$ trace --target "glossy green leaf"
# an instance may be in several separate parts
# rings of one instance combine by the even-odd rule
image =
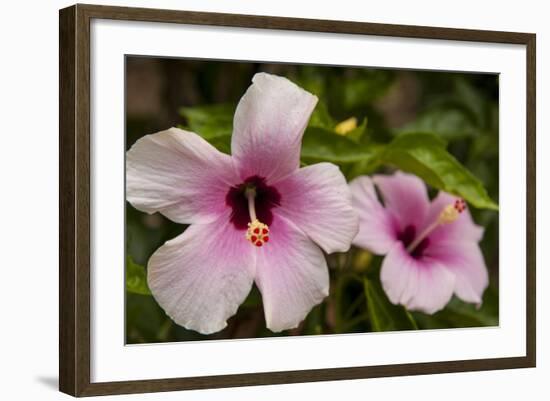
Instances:
[[[204,138],[208,140],[212,138],[227,136],[232,134],[233,119],[235,108],[235,104],[217,104],[213,105],[192,107],[184,107],[180,108],[179,113],[186,119],[188,129],[200,135]]]
[[[362,278],[356,274],[343,274],[335,284],[334,295],[334,331],[337,333],[362,332],[369,330],[368,319],[365,300]],[[339,255],[331,255],[331,257],[336,257]]]
[[[223,135],[225,136],[220,136],[212,138],[207,139],[210,144],[211,144],[222,153],[231,154],[231,135]]]
[[[171,334],[171,330],[175,325],[156,302],[154,297],[128,292],[126,298],[126,341],[128,344],[149,343],[162,342],[169,341]]]
[[[415,174],[433,187],[460,196],[475,207],[498,210],[498,206],[488,195],[482,183],[468,170],[462,165],[445,149],[444,142],[436,136],[431,134],[418,133],[403,135],[395,138],[386,148],[380,158],[381,163],[393,165],[401,170]]]
[[[359,144],[343,136],[338,135],[335,132],[315,127],[311,127],[306,130],[303,140],[301,157],[304,162],[310,163],[326,161],[338,164],[349,163],[364,162],[375,159],[379,153],[379,149],[375,146],[364,144]]]
[[[126,290],[131,293],[143,295],[151,295],[151,292],[147,284],[147,276],[145,267],[135,263],[130,256],[128,256],[126,266]]]
[[[367,136],[367,129],[368,119],[364,118],[361,124],[346,134],[345,137],[357,143],[360,143],[361,141],[366,142]]]
[[[376,281],[364,278],[364,289],[371,326],[373,331],[386,331],[409,330],[413,330],[418,328],[414,319],[410,313],[402,305],[393,305],[388,299],[379,283]]]
[[[216,105],[193,107],[183,107],[179,109],[180,114],[186,118],[188,126],[180,126],[180,128],[192,131],[198,134],[223,153],[230,154],[233,117],[235,108],[234,104],[214,104]]]
[[[479,308],[475,305],[466,303],[455,297],[451,301],[443,310],[432,315],[428,315],[420,312],[414,312],[413,314],[420,328],[427,329],[433,329],[455,327],[480,327],[497,326],[499,323],[499,317],[498,294],[496,289],[490,287],[484,294],[482,306]]]
[[[336,124],[334,120],[330,115],[327,107],[325,103],[321,101],[319,101],[312,114],[309,121],[308,126],[313,127],[323,128],[328,130],[332,130]]]
[[[478,128],[472,120],[470,113],[455,107],[456,108],[438,108],[432,109],[424,113],[412,122],[397,130],[400,134],[404,133],[419,132],[432,133],[447,140],[454,140],[468,137],[477,136],[480,132]]]

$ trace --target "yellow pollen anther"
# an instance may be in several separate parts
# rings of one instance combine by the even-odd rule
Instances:
[[[251,242],[254,246],[260,247],[269,241],[269,227],[265,224],[256,219],[249,223],[248,224],[248,228],[246,234],[246,239]]]
[[[465,201],[461,199],[457,199],[454,203],[447,205],[440,213],[437,219],[433,222],[421,232],[419,236],[415,238],[415,240],[406,248],[408,252],[412,252],[429,234],[439,226],[451,223],[457,220],[460,214],[466,209],[466,205]]]
[[[442,211],[438,217],[437,224],[447,224],[455,221],[459,216],[466,208],[466,203],[461,199],[457,199],[454,203],[447,205]]]
[[[438,218],[438,223],[441,224],[447,224],[453,222],[458,218],[460,214],[458,210],[453,206],[455,205],[447,205],[440,214]]]

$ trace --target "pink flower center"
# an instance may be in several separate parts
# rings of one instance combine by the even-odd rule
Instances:
[[[429,245],[429,235],[438,227],[442,225],[449,224],[457,220],[461,213],[465,211],[466,207],[465,201],[461,199],[457,199],[452,203],[446,206],[432,223],[427,226],[417,237],[416,234],[416,227],[412,225],[407,226],[403,231],[398,234],[398,238],[404,245],[409,253],[416,258],[420,258]]]
[[[275,187],[267,185],[265,178],[257,176],[252,176],[245,179],[243,183],[239,185],[230,188],[226,196],[226,203],[232,210],[230,220],[238,230],[247,230],[250,219],[248,200],[246,193],[247,189],[252,189],[255,191],[254,202],[256,215],[259,221],[271,226],[273,219],[272,209],[279,206],[281,201],[281,195]]]
[[[407,248],[412,244],[415,238],[416,234],[416,227],[413,225],[407,225],[404,230],[400,232],[397,236],[399,240],[403,243],[404,247]],[[415,259],[420,259],[423,255],[424,252],[429,245],[430,241],[428,236],[420,241],[416,247],[409,252]]]
[[[226,196],[226,204],[232,208],[230,220],[238,230],[246,230],[246,239],[259,248],[269,241],[269,226],[273,221],[273,216],[272,209],[280,205],[281,198],[280,194],[276,188],[266,184],[265,178],[257,176],[248,177],[241,185],[231,187]]]

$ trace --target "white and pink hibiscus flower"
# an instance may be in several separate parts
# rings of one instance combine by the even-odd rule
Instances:
[[[315,305],[323,301],[329,290],[329,274],[323,251],[327,253],[347,251],[358,230],[358,218],[352,206],[350,189],[338,167],[327,162],[300,168],[301,139],[318,98],[284,78],[259,72],[253,77],[252,84],[241,99],[235,112],[231,142],[231,156],[222,153],[197,134],[174,128],[140,138],[127,153],[127,200],[138,210],[148,213],[158,212],[177,223],[190,225],[181,235],[165,243],[149,259],[147,269],[148,283],[155,300],[177,324],[205,334],[221,331],[246,298],[255,282],[261,292],[267,328],[275,332],[296,327]]]
[[[474,223],[464,201],[441,190],[433,200],[429,199],[426,186],[418,177],[400,172],[391,175],[376,175],[371,178],[364,176],[356,178],[350,183],[354,206],[359,213],[360,229],[353,243],[378,255],[384,255],[380,275],[382,285],[391,303],[404,305],[408,309],[432,314],[444,308],[454,294],[463,301],[480,305],[484,291],[488,285],[488,273],[479,244],[484,230]],[[383,204],[379,201],[375,186],[381,194]]]

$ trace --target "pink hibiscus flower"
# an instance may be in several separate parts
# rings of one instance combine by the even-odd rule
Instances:
[[[181,235],[167,242],[152,255],[148,263],[148,284],[157,302],[178,325],[206,334],[224,329],[228,318],[234,315],[255,282],[261,291],[267,327],[275,332],[296,327],[314,307],[328,295],[329,277],[323,250],[327,253],[347,251],[358,229],[358,219],[352,206],[350,189],[338,167],[329,163],[320,163],[299,169],[301,141],[305,127],[318,99],[284,78],[262,73],[254,75],[253,83],[241,99],[235,113],[230,156],[220,152],[198,135],[175,128],[144,137],[137,141],[127,153],[127,199],[136,209],[149,213],[159,212],[174,222],[191,225]]]
[[[416,310],[431,314],[443,308],[454,294],[464,301],[481,305],[483,292],[488,285],[488,275],[483,256],[478,244],[483,235],[483,229],[474,223],[464,201],[444,192],[439,192],[435,199],[430,201],[425,184],[414,175],[397,172],[392,175],[375,175],[372,179],[364,176],[357,178],[350,183],[355,208],[359,211],[360,230],[353,244],[379,255],[385,255],[381,269],[381,283],[391,303],[404,305],[408,310]],[[377,199],[375,184],[382,196],[384,205]]]

